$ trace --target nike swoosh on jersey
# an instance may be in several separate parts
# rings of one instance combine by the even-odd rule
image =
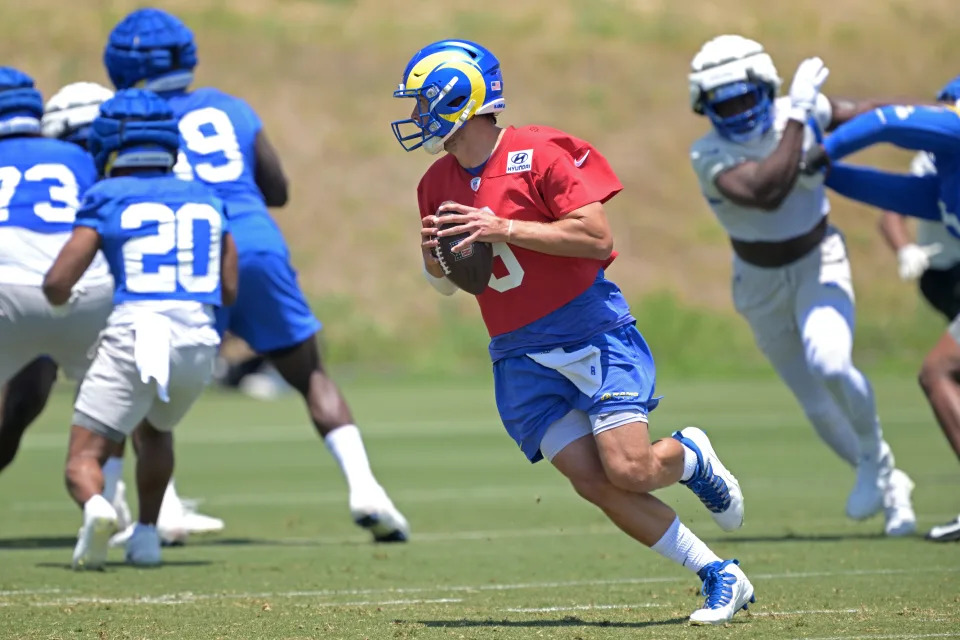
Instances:
[[[580,158],[574,161],[575,166],[579,168],[586,160],[591,150],[587,150]]]

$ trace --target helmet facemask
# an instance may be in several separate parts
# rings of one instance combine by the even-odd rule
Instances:
[[[746,81],[722,85],[707,92],[703,99],[703,111],[708,117],[720,135],[734,142],[745,143],[758,139],[769,131],[773,123],[773,106],[774,90],[770,85],[753,81]]]

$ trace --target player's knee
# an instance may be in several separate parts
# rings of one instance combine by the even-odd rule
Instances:
[[[935,357],[927,357],[922,364],[918,377],[918,383],[925,394],[929,396],[939,381],[944,379],[950,377],[951,373],[944,363]]]
[[[653,467],[654,461],[646,459],[625,457],[606,462],[606,475],[612,485],[618,489],[638,493],[645,493],[652,490],[656,487],[656,474]]]
[[[594,505],[603,508],[609,501],[612,493],[616,490],[604,473],[598,471],[598,473],[570,478],[570,481],[577,494]]]
[[[840,381],[847,377],[852,366],[850,355],[840,350],[823,350],[815,353],[809,359],[808,365],[812,373],[829,386],[832,383]]]
[[[72,454],[68,456],[64,469],[64,481],[68,490],[77,483],[79,477],[82,472],[83,462],[79,456]]]

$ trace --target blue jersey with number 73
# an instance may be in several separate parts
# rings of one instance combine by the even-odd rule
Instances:
[[[115,281],[114,304],[145,300],[177,300],[192,301],[221,306],[221,258],[222,238],[228,227],[222,201],[201,183],[179,179],[170,173],[146,176],[130,176],[103,179],[88,190],[77,213],[75,225],[93,228],[101,236],[101,249],[106,258]]]

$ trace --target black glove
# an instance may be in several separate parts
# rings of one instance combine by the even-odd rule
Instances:
[[[825,169],[829,169],[831,162],[823,145],[817,144],[808,150],[801,159],[800,168],[801,173],[805,175],[813,175]]]

